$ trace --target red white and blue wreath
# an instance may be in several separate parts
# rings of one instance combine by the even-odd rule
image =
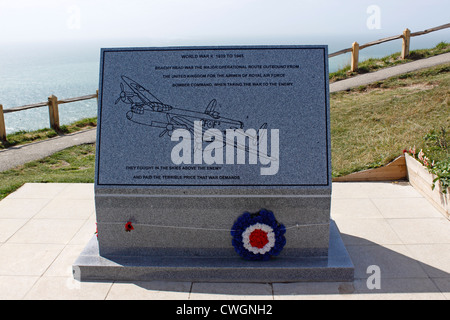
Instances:
[[[255,214],[251,214],[246,212],[237,219],[233,226],[231,232],[232,238],[232,244],[238,254],[245,259],[250,260],[269,260],[272,256],[276,256],[280,254],[286,243],[286,240],[284,236],[286,229],[283,225],[278,223],[273,213],[270,211],[264,209]]]

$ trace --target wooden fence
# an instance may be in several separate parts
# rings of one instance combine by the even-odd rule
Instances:
[[[403,34],[389,37],[367,43],[363,45],[359,45],[358,42],[354,42],[351,48],[348,48],[329,54],[329,58],[350,52],[352,53],[351,64],[351,71],[356,72],[358,68],[359,56],[359,51],[366,48],[376,45],[395,40],[399,39],[403,39],[402,50],[401,55],[402,59],[406,59],[409,55],[410,47],[410,38],[427,34],[433,32],[448,28],[450,28],[450,23],[433,28],[427,29],[426,30],[412,33],[408,28],[404,30]]]
[[[4,114],[8,113],[21,111],[29,109],[48,106],[49,110],[50,127],[57,131],[60,130],[58,105],[63,104],[92,99],[96,98],[98,101],[98,89],[96,94],[73,98],[59,100],[53,95],[49,97],[47,102],[45,102],[18,107],[11,108],[3,110],[3,107],[0,103],[0,139],[4,144],[6,141],[6,129],[4,117]],[[353,43],[352,47],[329,54],[329,58],[350,52],[352,53],[351,65],[351,69],[354,73],[358,69],[359,51],[368,47],[399,39],[403,39],[402,52],[402,60],[409,56],[410,40],[411,37],[419,36],[443,29],[450,28],[450,23],[436,27],[418,32],[412,33],[407,29],[400,35],[390,37],[378,40],[361,45],[356,42]]]
[[[93,99],[95,98],[98,102],[98,89],[95,94],[78,97],[59,100],[56,96],[52,95],[49,97],[47,102],[43,102],[34,104],[11,108],[3,110],[3,107],[0,103],[0,141],[5,144],[6,140],[6,128],[4,118],[4,114],[8,113],[17,112],[30,109],[48,106],[49,113],[50,127],[56,131],[60,131],[59,110],[59,105],[69,103]]]

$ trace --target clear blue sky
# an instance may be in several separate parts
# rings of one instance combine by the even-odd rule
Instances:
[[[155,39],[169,43],[181,39],[185,41],[203,39],[230,39],[292,37],[317,34],[373,34],[373,40],[382,35],[392,35],[399,34],[407,27],[414,31],[418,31],[450,22],[450,0],[444,0],[308,0],[304,1],[294,0],[56,0],[0,0],[0,42],[16,41],[20,42],[126,38]]]

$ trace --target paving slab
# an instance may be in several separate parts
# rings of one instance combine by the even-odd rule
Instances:
[[[192,282],[181,282],[159,281],[144,282],[138,281],[133,282],[114,282],[107,296],[107,300],[163,300],[167,299],[174,300],[188,300],[192,286]]]
[[[95,215],[93,205],[93,184],[27,184],[0,202],[0,299],[65,299],[86,299],[101,300],[105,299],[192,300],[204,299],[229,300],[313,300],[317,299],[356,300],[397,299],[450,299],[450,221],[443,218],[409,183],[334,183],[331,214],[340,230],[355,267],[355,282],[287,283],[214,283],[169,281],[89,282],[80,282],[74,279],[71,273],[72,264],[95,233]],[[379,266],[379,289],[371,287],[373,272],[371,266]],[[61,209],[61,215],[56,214]]]
[[[273,300],[272,285],[267,283],[193,283],[189,298],[193,300]]]

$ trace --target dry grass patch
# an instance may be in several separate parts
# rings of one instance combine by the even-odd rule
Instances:
[[[450,128],[450,64],[438,67],[398,77],[347,92],[335,93],[331,95],[331,127],[333,176],[340,176],[354,172],[385,165],[400,155],[402,150],[417,143],[433,128]]]

